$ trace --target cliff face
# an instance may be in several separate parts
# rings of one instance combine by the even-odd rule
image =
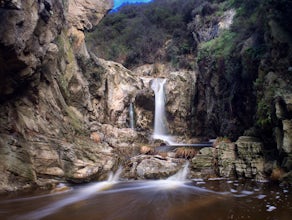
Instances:
[[[291,41],[292,37],[291,32],[287,26],[291,19],[288,15],[291,11],[291,2],[283,0],[278,2],[270,2],[258,1],[242,3],[235,8],[231,8],[222,15],[216,15],[214,6],[206,4],[195,16],[190,26],[198,46],[197,56],[199,70],[197,84],[198,91],[195,105],[195,121],[199,126],[195,129],[196,134],[220,136],[225,136],[235,140],[242,134],[259,137],[264,143],[263,151],[266,161],[271,161],[291,173],[291,100],[292,88],[290,84],[292,79],[291,74]]]
[[[261,29],[258,24],[246,34],[240,32],[242,29],[232,30],[233,23],[237,20],[242,21],[233,8],[229,7],[222,13],[215,13],[220,7],[226,7],[225,1],[218,1],[221,5],[205,3],[190,14],[188,30],[192,33],[196,54],[182,54],[182,64],[190,61],[189,65],[172,66],[163,59],[153,64],[142,65],[130,71],[120,64],[98,58],[88,52],[84,39],[84,32],[94,27],[112,6],[112,1],[91,1],[77,0],[73,1],[43,0],[36,1],[0,0],[0,161],[0,191],[21,189],[35,185],[50,187],[60,181],[81,182],[105,178],[105,174],[118,165],[123,147],[128,148],[147,141],[153,128],[154,105],[154,93],[150,88],[151,80],[155,77],[167,78],[166,89],[166,108],[170,133],[177,135],[188,135],[213,137],[226,136],[236,140],[241,134],[260,137],[264,142],[263,149],[273,153],[265,155],[267,161],[275,161],[287,171],[291,170],[291,49],[291,32],[278,16],[284,0],[271,11],[274,17],[260,17],[259,23],[264,22]],[[129,107],[132,103],[134,107],[136,128],[139,132],[129,129]],[[172,42],[168,41],[164,43],[163,54],[171,53]],[[242,159],[236,171],[240,173],[246,159]],[[282,14],[289,20],[289,12]],[[226,169],[230,170],[235,158]],[[224,175],[228,176],[227,172],[218,170]],[[233,31],[242,33],[236,36]],[[262,159],[259,166],[263,169]],[[271,172],[272,166],[265,171]],[[249,173],[250,177],[257,174]],[[237,40],[238,36],[245,36]],[[249,153],[242,158],[249,157]]]
[[[105,143],[94,144],[90,139],[89,123],[91,115],[94,115],[87,81],[77,63],[76,56],[88,56],[84,41],[83,30],[90,28],[97,23],[112,6],[112,1],[60,1],[56,0],[24,1],[16,1],[2,0],[0,4],[0,67],[0,136],[1,180],[0,191],[7,190],[16,190],[27,186],[51,184],[57,180],[85,181],[94,178],[102,178],[105,173],[114,166],[115,160],[107,159],[113,157],[112,149]]]

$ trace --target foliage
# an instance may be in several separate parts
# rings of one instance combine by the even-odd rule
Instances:
[[[236,34],[235,33],[228,30],[226,30],[218,37],[214,39],[203,43],[199,45],[198,61],[204,57],[214,56],[215,58],[222,57],[226,57],[230,54],[232,50],[234,45],[232,43],[234,38]]]
[[[158,0],[151,3],[143,5],[127,5],[121,8],[118,12],[110,13],[105,17],[94,31],[87,34],[86,40],[89,46],[90,50],[94,52],[97,56],[122,63],[128,68],[147,63],[154,63],[157,61],[169,61],[178,66],[182,65],[191,68],[184,60],[187,54],[192,53],[194,47],[191,33],[187,32],[187,24],[191,18],[191,10],[195,0],[179,0],[175,1],[165,0]],[[171,42],[168,46],[165,42]]]

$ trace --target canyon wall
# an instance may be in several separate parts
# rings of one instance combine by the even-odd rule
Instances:
[[[84,42],[84,31],[93,27],[113,5],[113,1],[61,1],[57,0],[23,1],[16,1],[2,0],[0,4],[0,98],[0,139],[1,177],[0,191],[8,191],[21,189],[35,185],[49,187],[60,181],[66,180],[76,182],[80,182],[104,178],[108,171],[115,167],[115,154],[112,148],[107,143],[95,138],[90,139],[90,124],[96,113],[93,109],[94,99],[89,91],[89,84],[77,61],[82,58],[91,59],[88,54]]]

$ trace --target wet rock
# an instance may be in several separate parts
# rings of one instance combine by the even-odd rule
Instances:
[[[155,101],[154,93],[151,88],[151,85],[153,78],[166,78],[167,80],[165,85],[166,103],[166,115],[168,123],[169,132],[176,135],[190,135],[191,132],[189,128],[192,127],[191,122],[193,107],[193,95],[195,92],[196,72],[188,70],[182,69],[178,71],[169,65],[160,63],[158,63],[151,65],[144,65],[132,70],[133,74],[139,76],[142,82],[141,87],[137,94],[135,101],[135,105],[137,108],[137,125],[144,129],[150,130],[153,126]]]
[[[151,156],[145,155],[141,155],[131,158],[131,166],[130,170],[129,175],[131,178],[140,179],[163,179],[168,177],[176,173],[181,168],[185,161],[186,160],[180,159],[168,158],[167,156],[166,158],[156,155],[158,156],[152,155]]]

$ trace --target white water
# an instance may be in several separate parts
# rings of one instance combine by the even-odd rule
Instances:
[[[134,108],[133,103],[130,103],[129,110],[130,125],[130,128],[134,130],[135,129],[135,125],[134,112]]]
[[[122,169],[120,166],[119,168],[114,175],[112,172],[110,173],[107,181],[104,181],[96,183],[89,184],[85,187],[83,187],[76,192],[76,193],[69,197],[61,200],[36,211],[29,213],[25,216],[20,217],[19,220],[22,219],[28,219],[32,220],[44,218],[45,217],[68,205],[75,203],[79,201],[85,200],[94,195],[100,191],[103,191],[108,189],[118,182],[119,177],[122,171]]]
[[[189,166],[189,162],[186,162],[186,163],[183,168],[182,168],[175,174],[171,176],[164,180],[161,180],[149,181],[147,184],[150,186],[161,189],[171,189],[179,187],[184,186],[187,180],[187,175],[189,171],[188,166]]]
[[[153,79],[151,86],[151,87],[155,94],[155,108],[154,127],[153,138],[156,139],[162,140],[168,143],[169,144],[174,144],[172,137],[168,135],[168,131],[167,124],[165,109],[165,100],[166,100],[164,88],[165,82],[166,84],[166,79],[159,78]]]

